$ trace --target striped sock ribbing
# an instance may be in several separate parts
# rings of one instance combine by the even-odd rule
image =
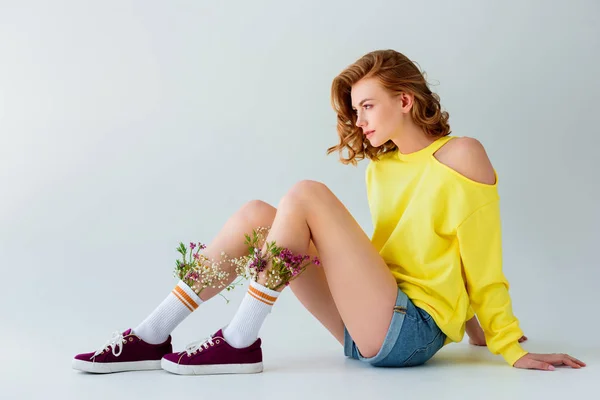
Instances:
[[[154,344],[163,343],[175,328],[203,302],[194,291],[187,285],[183,281],[179,281],[172,291],[147,318],[132,330],[138,336],[147,343]]]

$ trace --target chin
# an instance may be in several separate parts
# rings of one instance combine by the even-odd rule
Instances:
[[[369,140],[370,145],[377,148],[378,147],[382,146],[384,144],[382,143],[378,140],[372,140],[374,141]]]

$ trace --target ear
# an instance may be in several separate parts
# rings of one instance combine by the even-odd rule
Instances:
[[[397,97],[398,103],[402,113],[409,113],[412,108],[414,101],[414,95],[410,93],[405,92],[401,92]]]

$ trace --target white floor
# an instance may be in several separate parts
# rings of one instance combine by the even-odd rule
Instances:
[[[65,333],[62,341],[58,333],[36,339],[33,332],[3,340],[6,345],[0,378],[0,399],[152,399],[175,398],[211,399],[215,398],[238,399],[242,397],[254,399],[404,399],[479,399],[484,398],[543,399],[594,398],[600,373],[600,353],[598,344],[587,342],[583,337],[568,346],[571,353],[587,362],[589,367],[579,370],[560,368],[553,372],[528,371],[511,368],[499,357],[494,357],[484,348],[476,348],[463,343],[447,346],[426,365],[408,369],[384,369],[374,368],[343,357],[341,347],[321,328],[313,324],[301,333],[299,324],[288,324],[287,337],[279,336],[272,320],[264,338],[265,372],[256,375],[181,377],[164,371],[132,372],[104,375],[87,374],[72,370],[70,364],[74,353],[94,349],[89,341],[99,338],[97,322],[81,327],[79,333],[94,332],[90,334]],[[558,342],[536,340],[542,333],[531,329],[527,333],[533,338],[527,346],[530,351],[554,351]],[[186,324],[180,336],[192,338],[191,324]],[[186,341],[174,339],[175,349],[181,348]],[[304,323],[311,317],[301,314],[299,319]]]

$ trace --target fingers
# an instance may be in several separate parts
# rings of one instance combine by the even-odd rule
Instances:
[[[566,354],[554,354],[552,359],[547,361],[554,365],[564,365],[577,369],[587,365],[581,361],[574,358]]]
[[[581,368],[581,366],[572,360],[568,358],[564,358],[561,363],[562,364],[569,366],[573,368],[577,369]]]
[[[563,364],[569,366],[573,368],[580,368],[587,365],[585,363],[577,359],[566,354],[560,354],[561,358],[557,361],[558,363],[559,364],[554,363],[554,365],[558,365]]]
[[[581,366],[585,366],[587,365],[583,362],[571,356],[568,356],[570,359],[576,363]]]

